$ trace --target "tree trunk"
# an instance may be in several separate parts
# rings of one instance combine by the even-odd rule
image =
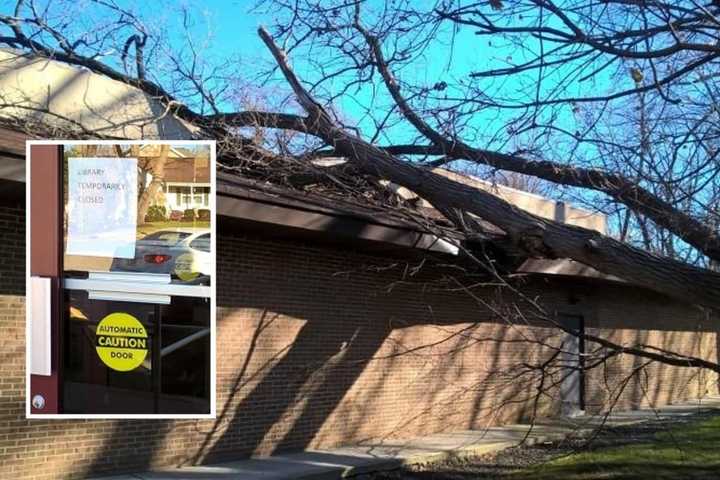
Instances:
[[[151,202],[160,190],[164,181],[165,169],[170,148],[170,145],[162,145],[160,151],[159,156],[151,161],[149,169],[152,175],[152,179],[149,185],[141,194],[138,204],[138,223],[144,223]]]
[[[569,258],[590,266],[602,272],[617,276],[633,284],[645,287],[686,301],[720,309],[720,274],[699,268],[671,259],[657,256],[587,229],[543,219],[517,208],[492,194],[457,182],[396,158],[377,147],[335,126],[331,118],[302,86],[289,66],[285,56],[262,27],[259,32],[309,117],[306,121],[320,137],[365,173],[392,181],[411,190],[441,210],[456,208],[476,215],[501,228],[510,235],[516,244],[531,256],[553,258]]]

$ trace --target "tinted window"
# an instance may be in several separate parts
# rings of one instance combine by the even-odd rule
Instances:
[[[206,299],[173,296],[170,305],[90,300],[86,292],[66,290],[64,368],[64,386],[63,391],[64,413],[122,413],[145,414],[159,413],[176,414],[205,414],[210,412],[210,300]],[[137,318],[147,331],[147,353],[143,363],[129,371],[116,371],[104,363],[97,350],[98,342],[97,328],[100,321],[108,315],[116,312],[124,312]]]
[[[193,240],[190,244],[191,248],[205,252],[210,252],[210,234],[204,234]]]

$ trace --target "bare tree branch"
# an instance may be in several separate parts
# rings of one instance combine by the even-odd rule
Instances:
[[[326,142],[345,156],[363,172],[388,179],[413,191],[438,208],[458,208],[481,217],[506,231],[522,249],[532,256],[571,258],[604,272],[656,291],[711,307],[720,308],[720,274],[691,266],[675,260],[661,258],[592,231],[543,219],[522,211],[493,195],[457,182],[400,160],[355,136],[336,127],[332,120],[304,88],[289,65],[285,56],[265,29],[261,27],[259,35],[270,50],[301,104],[313,121],[318,133]]]

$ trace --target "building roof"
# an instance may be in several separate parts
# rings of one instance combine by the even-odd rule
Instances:
[[[100,135],[125,139],[190,139],[198,132],[193,126],[167,112],[160,102],[136,88],[75,66],[9,49],[0,49],[0,91],[7,106],[0,110],[0,122],[13,125],[41,125],[45,131],[72,131],[86,129]],[[360,196],[353,198],[335,195],[329,190],[303,191],[269,183],[257,182],[232,173],[218,175],[219,213],[228,216],[245,216],[255,221],[337,233],[338,218],[345,219],[345,223],[354,225],[357,235],[367,239],[456,254],[458,249],[450,243],[438,239],[438,232],[449,233],[449,222],[427,203],[413,201],[414,193],[403,188],[391,186],[400,202],[395,201],[392,208]],[[439,168],[436,173],[491,192],[536,215],[579,225],[606,233],[605,217],[558,202],[509,188],[491,184],[480,179]],[[24,182],[24,135],[10,128],[0,141],[0,157],[6,159],[0,169],[0,178]],[[166,170],[166,182],[181,182],[192,177],[195,182],[210,183],[209,158],[197,158],[192,172],[188,171],[188,163],[177,160],[194,155],[191,150],[179,146],[172,150]],[[479,240],[502,242],[503,231],[477,218],[481,226]],[[541,269],[549,273],[573,272],[582,276],[588,270],[545,264]],[[155,146],[143,146],[140,157],[156,155]],[[338,165],[343,159],[330,159],[318,167]],[[459,234],[452,233],[456,240],[463,240]],[[530,270],[541,268],[535,264]]]
[[[311,192],[298,192],[266,183],[253,181],[231,173],[217,173],[218,215],[294,229],[384,243],[445,253],[458,254],[458,247],[451,242],[442,239],[419,223],[397,211],[392,211],[351,200],[337,198],[331,199]],[[462,241],[461,236],[455,235],[453,240]]]
[[[0,52],[0,90],[4,107],[0,111],[0,115],[6,119],[18,120],[38,124],[61,131],[81,131],[85,129],[107,137],[131,139],[191,139],[197,131],[195,127],[168,112],[160,102],[138,89],[126,84],[92,72],[86,69],[4,47]]]
[[[579,226],[607,234],[607,220],[604,214],[589,211],[564,202],[555,200],[532,193],[484,180],[472,175],[457,172],[442,168],[434,168],[433,172],[463,184],[492,193],[517,207],[540,217],[560,222]],[[407,199],[418,197],[414,193],[403,187],[396,187],[397,194]],[[422,201],[424,206],[431,207],[427,202]]]

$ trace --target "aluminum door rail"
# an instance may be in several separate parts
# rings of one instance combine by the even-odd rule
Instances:
[[[65,289],[87,291],[90,299],[137,302],[142,303],[152,303],[169,304],[172,296],[179,296],[205,298],[211,298],[211,287],[202,285],[192,285],[172,284],[170,274],[157,274],[126,272],[90,272],[89,277],[85,279],[65,278],[63,285]]]

